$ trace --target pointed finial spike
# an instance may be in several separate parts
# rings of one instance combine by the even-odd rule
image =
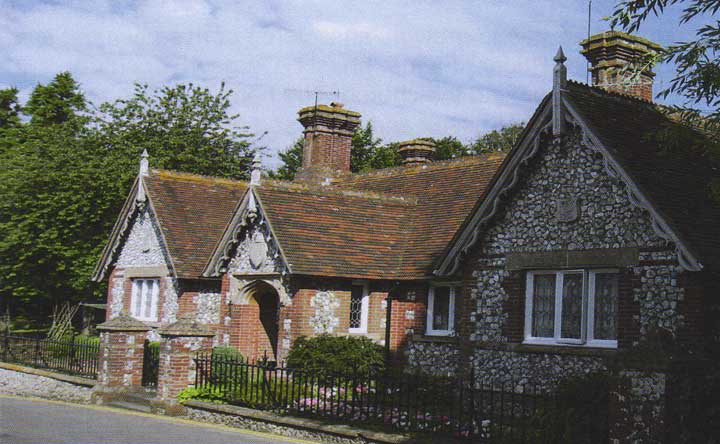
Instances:
[[[554,58],[554,61],[561,64],[565,62],[567,58],[564,53],[563,50],[562,46],[559,46],[557,53]]]
[[[139,170],[139,175],[142,176],[147,176],[149,173],[149,155],[147,151],[147,149],[144,149],[141,155]]]

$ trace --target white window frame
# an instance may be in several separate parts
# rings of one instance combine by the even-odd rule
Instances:
[[[369,286],[368,282],[364,281],[356,281],[352,283],[352,287],[359,286],[363,286],[363,294],[361,304],[361,312],[360,327],[354,328],[349,327],[348,332],[358,334],[366,334],[368,327],[369,303],[370,295],[369,290]],[[351,288],[350,297],[350,308],[352,304],[352,290]]]
[[[428,302],[426,314],[426,329],[425,334],[429,336],[450,336],[454,334],[455,302],[457,291],[459,287],[459,283],[445,283],[441,284],[431,284],[428,293]],[[433,321],[435,297],[435,287],[449,287],[449,295],[448,330],[433,329]]]
[[[160,278],[136,278],[132,280],[132,291],[129,311],[133,317],[141,321],[156,322],[158,318],[159,292],[160,286]],[[152,292],[149,296],[151,299],[150,304],[150,316],[144,316],[143,314],[146,303],[144,298],[148,296],[147,291],[147,284],[151,281],[155,283],[152,288]],[[138,298],[140,298],[140,313],[136,313]]]
[[[526,279],[524,343],[529,344],[562,346],[577,346],[607,348],[617,348],[617,340],[594,339],[595,287],[596,274],[619,273],[619,269],[577,269],[555,270],[542,270],[528,271]],[[555,313],[553,338],[539,337],[532,336],[532,321],[533,305],[534,275],[555,274]],[[577,274],[582,273],[583,278],[581,326],[581,338],[561,338],[562,311],[562,292],[564,276],[568,274]]]

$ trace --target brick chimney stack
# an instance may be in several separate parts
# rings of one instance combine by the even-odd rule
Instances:
[[[344,108],[342,103],[332,103],[328,105],[319,105],[302,108],[298,113],[298,119],[305,128],[304,132],[305,140],[303,152],[303,165],[296,177],[301,180],[322,182],[350,171],[351,145],[352,137],[356,129],[360,124],[361,114]]]
[[[403,159],[402,162],[403,165],[416,165],[430,163],[436,151],[434,142],[430,140],[420,139],[414,139],[398,143],[399,145],[398,152]]]
[[[592,84],[608,91],[635,96],[649,101],[653,100],[653,80],[655,75],[650,66],[645,66],[637,78],[630,79],[632,72],[621,73],[623,68],[634,65],[641,67],[645,60],[645,56],[651,53],[660,51],[663,47],[646,39],[619,31],[608,31],[588,38],[580,43],[583,48],[581,52],[591,64]]]

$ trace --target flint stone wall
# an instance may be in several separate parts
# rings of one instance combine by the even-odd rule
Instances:
[[[434,376],[452,376],[456,374],[457,369],[459,362],[459,352],[457,344],[453,343],[429,341],[411,341],[406,350],[407,361],[409,364],[409,370],[423,370],[424,373]]]
[[[484,344],[474,352],[473,361],[478,378],[516,380],[531,377],[533,382],[550,387],[566,376],[605,368],[602,358],[561,354],[522,353],[487,349],[500,348],[509,341],[504,329],[509,319],[505,307],[509,296],[503,284],[510,274],[506,268],[508,253],[515,253],[632,248],[640,250],[661,250],[673,247],[653,230],[650,212],[633,204],[628,196],[628,189],[622,180],[607,173],[602,155],[583,144],[581,134],[576,132],[561,144],[546,143],[532,162],[526,167],[524,176],[490,227],[481,236],[472,273],[474,284],[471,290],[471,319],[475,320],[470,340]],[[678,276],[681,272],[673,253],[642,253],[641,261],[631,271],[641,281],[641,287],[633,289],[633,300],[640,305],[639,318],[631,320],[640,324],[641,336],[654,326],[675,332],[682,322],[682,317],[676,309],[684,290],[678,286]],[[577,219],[567,222],[558,217],[559,203],[577,201]],[[669,264],[656,265],[650,261],[673,261]],[[524,298],[525,294],[513,294],[517,298]]]

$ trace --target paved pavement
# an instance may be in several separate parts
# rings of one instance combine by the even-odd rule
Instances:
[[[83,444],[138,444],[142,443],[163,444],[193,443],[212,444],[294,444],[311,442],[246,431],[237,431],[228,427],[205,424],[183,420],[94,406],[85,406],[60,402],[5,396],[0,396],[0,444],[58,444],[62,443]]]

